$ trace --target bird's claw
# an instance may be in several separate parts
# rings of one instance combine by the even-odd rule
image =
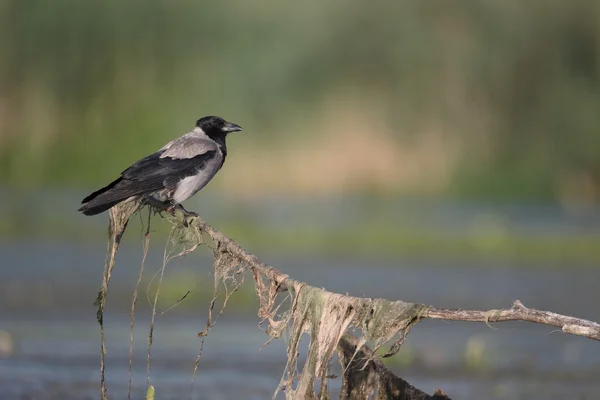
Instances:
[[[166,208],[166,212],[170,213],[172,216],[176,216],[175,215],[176,206],[175,205],[171,205],[167,207]]]
[[[192,219],[200,216],[198,215],[200,214],[186,210],[181,204],[177,204],[170,207],[169,206],[169,210],[173,216],[176,209],[180,211],[183,215],[183,219],[182,223],[185,228],[189,227],[188,219]]]
[[[199,214],[195,212],[191,211],[183,210],[184,214],[189,217],[196,218],[194,217],[199,217]]]
[[[183,215],[183,224],[186,228],[189,226],[188,219],[199,217],[199,214],[187,210],[180,204],[176,204],[169,202],[163,202],[156,199],[152,197],[148,197],[142,200],[143,204],[150,206],[153,210],[155,215],[157,214],[163,217],[163,212],[167,212],[173,216],[175,216],[176,211],[180,211]]]

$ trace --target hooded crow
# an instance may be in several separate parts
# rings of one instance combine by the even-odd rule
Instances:
[[[180,204],[202,189],[215,175],[223,165],[227,154],[226,137],[229,132],[243,131],[240,126],[215,116],[208,116],[198,120],[195,127],[191,132],[171,141],[158,151],[140,160],[122,172],[120,177],[108,185],[92,193],[81,201],[83,205],[79,210],[86,215],[93,215],[101,213],[121,202],[128,200],[140,199],[154,205],[161,204],[168,208],[179,207],[185,211]]]

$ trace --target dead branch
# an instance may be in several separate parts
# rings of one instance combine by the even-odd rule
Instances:
[[[524,321],[560,327],[563,332],[575,335],[582,336],[595,340],[600,340],[600,324],[587,320],[545,311],[538,310],[525,307],[520,301],[516,300],[510,309],[496,309],[484,311],[474,310],[448,309],[422,305],[424,309],[423,313],[419,315],[419,319],[435,319],[491,323],[489,322]],[[194,223],[201,230],[209,234],[214,241],[222,244],[224,250],[244,260],[253,268],[282,287],[294,286],[299,283],[277,270],[264,264],[259,258],[249,253],[232,240],[205,222],[195,218]]]
[[[508,309],[482,311],[444,309],[422,304],[371,298],[361,298],[330,292],[293,279],[278,270],[267,265],[226,236],[199,218],[184,220],[180,216],[170,219],[173,224],[171,240],[183,249],[174,257],[189,253],[204,243],[203,235],[208,235],[214,244],[214,297],[209,307],[209,315],[205,330],[198,335],[204,338],[223,310],[225,303],[214,320],[213,309],[220,288],[225,287],[227,299],[245,279],[246,273],[251,272],[260,303],[258,313],[262,321],[268,323],[267,332],[272,339],[281,337],[285,331],[288,337],[288,358],[285,372],[273,397],[283,389],[287,399],[328,399],[327,383],[330,378],[329,363],[336,349],[344,370],[340,398],[356,399],[368,397],[404,399],[448,399],[441,390],[430,396],[392,374],[373,353],[383,344],[397,338],[385,357],[395,354],[414,325],[425,318],[489,323],[519,320],[560,327],[563,332],[600,340],[600,324],[583,319],[527,308],[518,300]],[[109,278],[118,242],[123,231],[110,229],[107,269]],[[297,374],[298,346],[303,334],[309,334],[310,340],[307,358],[300,374]],[[123,221],[131,215],[132,206],[115,206],[110,214],[112,228],[117,220],[124,229]],[[281,311],[281,292],[286,292],[290,307]],[[106,298],[107,279],[105,279],[102,301]],[[359,333],[358,337],[347,336],[349,330]],[[374,345],[373,351],[366,346],[367,341]],[[233,290],[227,291],[228,284],[232,285]]]
[[[547,311],[542,311],[525,307],[518,299],[513,303],[512,308],[486,311],[472,310],[446,309],[430,307],[425,314],[425,318],[477,322],[483,322],[524,321],[553,326],[560,328],[563,332],[575,335],[582,336],[595,340],[600,340],[600,324],[583,319],[563,315]]]

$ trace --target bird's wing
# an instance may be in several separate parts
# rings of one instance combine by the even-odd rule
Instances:
[[[164,151],[160,157],[163,158],[169,157],[175,159],[183,159],[196,157],[210,151],[218,151],[218,146],[216,142],[207,138],[198,137],[190,135],[186,135],[174,140],[164,147]]]
[[[166,187],[171,187],[184,178],[196,174],[210,163],[218,163],[222,161],[217,144],[209,139],[183,136],[171,142],[168,146],[144,158],[122,172],[121,176],[126,180],[137,182],[136,186],[149,192],[162,189]]]

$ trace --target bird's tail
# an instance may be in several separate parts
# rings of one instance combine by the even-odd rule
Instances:
[[[86,204],[77,210],[80,211],[85,215],[89,216],[99,214],[107,210],[122,201],[123,200],[118,200],[120,201],[115,201],[107,203],[100,204],[95,206],[94,205]]]
[[[122,184],[123,179],[121,177],[108,185],[94,192],[82,200],[83,206],[77,211],[81,211],[84,215],[95,215],[105,211],[124,200],[125,200],[132,196],[131,190],[128,190],[127,185]]]

